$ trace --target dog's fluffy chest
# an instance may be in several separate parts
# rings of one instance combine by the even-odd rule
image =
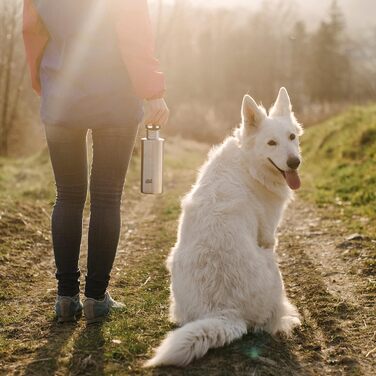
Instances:
[[[230,138],[212,154],[207,164],[203,166],[200,176],[194,188],[183,200],[184,219],[190,223],[185,233],[193,231],[196,235],[217,228],[220,234],[232,232],[242,234],[255,242],[260,248],[273,248],[275,244],[275,232],[280,221],[287,198],[280,197],[252,177],[242,164],[240,152],[233,139]],[[215,238],[220,244],[221,235]]]
[[[258,246],[262,248],[274,248],[276,240],[276,230],[280,222],[283,213],[284,203],[277,197],[273,194],[267,191],[258,191],[254,189],[249,191],[247,202],[249,204],[244,206],[247,207],[247,221],[254,226],[256,232],[257,242]]]

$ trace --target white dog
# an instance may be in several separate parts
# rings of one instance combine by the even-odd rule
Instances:
[[[292,328],[300,324],[299,315],[295,307],[287,299],[274,250],[276,243],[276,230],[285,208],[292,197],[292,190],[300,188],[300,182],[297,170],[301,160],[298,137],[303,133],[291,110],[290,100],[286,88],[281,88],[277,99],[269,114],[248,95],[244,97],[242,107],[242,124],[232,135],[209,153],[209,158],[200,171],[197,182],[183,200],[177,241],[168,258],[167,265],[172,277],[170,319],[183,327],[170,333],[157,350],[155,356],[145,364],[146,367],[162,365],[185,366],[195,358],[200,358],[211,348],[223,346],[244,335],[248,329],[264,330],[272,334],[279,332],[289,333]]]

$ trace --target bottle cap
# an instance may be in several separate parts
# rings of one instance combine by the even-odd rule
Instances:
[[[158,125],[146,125],[145,128],[146,126],[147,139],[150,140],[155,140],[159,138],[159,134],[160,126]]]
[[[160,128],[160,126],[158,125],[147,124],[149,125],[145,125],[145,128],[148,130],[159,130]]]

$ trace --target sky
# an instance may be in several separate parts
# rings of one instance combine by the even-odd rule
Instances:
[[[350,29],[359,31],[364,28],[376,27],[376,0],[337,0],[338,4],[345,14]],[[313,26],[323,19],[332,1],[333,0],[291,0],[294,1],[302,18],[309,23],[312,23]],[[259,7],[263,0],[190,0],[192,3],[209,7],[216,7],[220,6],[233,7],[243,6],[249,8],[255,8]]]

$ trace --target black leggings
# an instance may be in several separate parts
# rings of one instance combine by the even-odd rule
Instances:
[[[86,277],[85,296],[97,299],[102,299],[108,285],[119,239],[121,222],[120,211],[121,198],[126,174],[137,134],[138,125],[119,128],[98,128],[92,130],[93,148],[93,158],[90,177],[90,219],[88,241],[87,273]],[[55,177],[57,194],[52,214],[52,236],[56,268],[56,277],[58,281],[58,295],[65,296],[73,296],[79,292],[79,283],[80,271],[78,265],[82,232],[83,209],[86,201],[88,178],[87,150],[86,143],[87,129],[78,129],[46,125],[45,130],[50,156]]]

